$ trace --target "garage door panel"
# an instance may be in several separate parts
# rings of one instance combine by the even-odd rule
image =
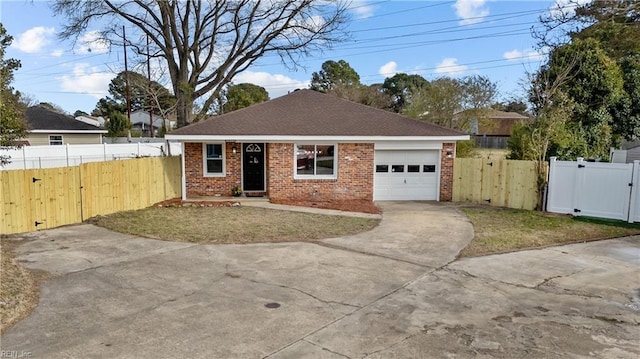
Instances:
[[[403,151],[393,150],[377,150],[375,154],[376,171],[374,178],[374,200],[436,200],[438,191],[439,165],[438,166],[439,151],[435,150],[424,151],[412,150]],[[436,172],[430,172],[434,167]]]

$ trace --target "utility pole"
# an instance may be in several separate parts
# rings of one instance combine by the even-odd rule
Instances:
[[[131,110],[130,97],[129,78],[128,65],[127,61],[126,38],[125,28],[124,24],[122,28],[123,30],[123,40],[124,52],[125,74],[125,84],[127,115],[127,119],[130,124],[131,122]]]
[[[152,90],[151,86],[150,65],[149,40],[149,37],[147,34],[146,38],[147,46],[147,75],[148,79],[147,86],[147,99],[149,106],[148,108],[149,112],[149,125],[150,137],[154,137],[153,117]]]

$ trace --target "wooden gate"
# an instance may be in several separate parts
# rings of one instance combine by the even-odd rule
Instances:
[[[503,160],[493,160],[473,158],[455,158],[454,166],[453,202],[461,202],[482,203],[494,206],[533,210],[537,204],[538,194],[536,176],[535,161]]]

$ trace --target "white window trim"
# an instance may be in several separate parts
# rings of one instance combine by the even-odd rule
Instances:
[[[52,141],[51,137],[56,136],[54,137],[58,137],[59,135],[60,139],[61,143],[56,145],[64,145],[64,138],[62,134],[58,135],[50,135],[48,136],[49,140],[49,144],[50,146],[52,145]]]
[[[293,166],[293,175],[294,179],[306,179],[310,180],[317,179],[338,179],[338,169],[339,147],[337,143],[315,142],[305,141],[301,142],[294,143]],[[303,174],[298,174],[297,169],[297,152],[298,146],[304,146],[302,145],[328,146],[334,146],[334,154],[333,175]],[[316,162],[314,161],[314,167]]]
[[[223,142],[207,142],[202,144],[203,163],[202,161],[203,175],[205,177],[226,177],[226,144]],[[211,173],[207,172],[207,145],[212,145],[215,144],[221,145],[222,149],[222,173]]]

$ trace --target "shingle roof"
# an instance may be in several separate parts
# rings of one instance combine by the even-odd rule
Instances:
[[[99,131],[104,129],[76,120],[71,116],[70,116],[47,109],[41,106],[34,106],[26,109],[25,114],[26,120],[31,130],[49,130],[62,131],[66,130],[71,131]]]
[[[215,135],[296,136],[463,136],[461,132],[422,122],[394,113],[341,99],[337,97],[306,89],[296,91],[284,96],[219,116],[172,131],[170,135],[189,136]]]
[[[486,112],[485,115],[486,118],[497,119],[503,119],[522,120],[526,120],[530,118],[528,117],[515,112],[508,112],[496,110],[491,109]]]

